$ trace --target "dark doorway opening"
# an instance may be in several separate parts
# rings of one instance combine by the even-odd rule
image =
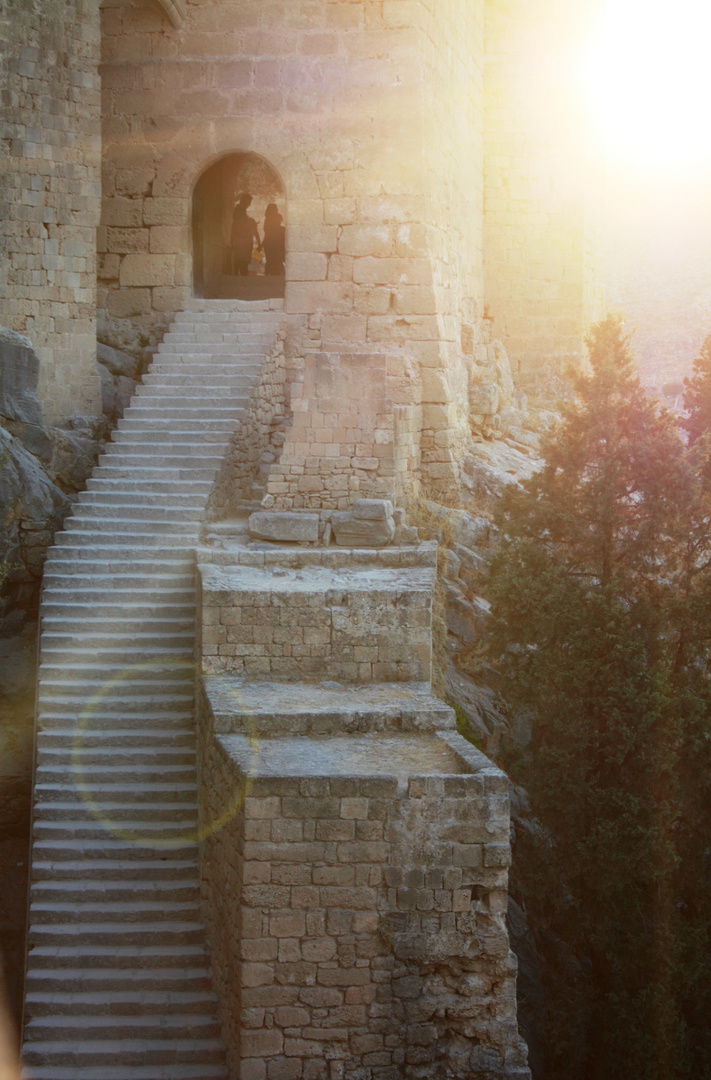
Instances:
[[[248,214],[257,222],[260,238],[264,239],[264,217],[268,204],[275,203],[280,214],[285,218],[285,192],[278,174],[266,160],[253,153],[231,153],[210,166],[200,177],[194,189],[192,210],[193,290],[195,296],[208,299],[267,299],[284,297],[285,291],[285,277],[265,274],[264,256],[260,253],[251,261],[248,277],[236,276],[231,238],[234,208],[241,195],[248,192],[253,199]]]

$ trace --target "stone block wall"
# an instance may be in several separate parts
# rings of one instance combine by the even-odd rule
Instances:
[[[244,1080],[432,1080],[530,1077],[516,1024],[515,961],[509,949],[505,920],[508,862],[508,781],[494,766],[456,734],[443,734],[437,741],[453,745],[462,773],[449,775],[371,776],[348,774],[348,762],[341,760],[330,777],[308,775],[308,743],[290,771],[303,775],[249,776],[249,740],[231,735],[212,740],[201,765],[202,827],[209,834],[211,821],[225,822],[203,845],[203,881],[217,989],[223,1005],[223,1024],[233,1075]]]
[[[281,455],[269,472],[267,483],[267,505],[280,509],[318,508],[328,510],[347,508],[354,498],[365,497],[398,499],[415,486],[419,475],[419,430],[414,429],[415,409],[406,405],[395,408],[388,394],[389,382],[396,377],[412,391],[417,372],[400,357],[383,354],[306,353],[298,380],[291,383],[292,420]],[[405,385],[400,388],[403,396],[409,391]]]
[[[541,0],[533,5],[522,0],[486,0],[485,153],[484,235],[486,295],[496,337],[501,338],[515,370],[527,373],[548,365],[560,368],[567,361],[578,362],[584,353],[583,339],[589,324],[601,315],[599,210],[603,189],[600,164],[591,159],[586,148],[586,122],[578,77],[584,40],[600,0],[586,0],[572,5],[560,0]]]
[[[0,193],[0,324],[29,337],[41,361],[38,393],[46,422],[60,423],[75,413],[101,413],[100,379],[96,365],[96,233],[100,208],[99,5],[93,0],[66,0],[52,5],[35,0],[5,0],[0,9],[0,99],[2,103],[1,137],[4,149]]]
[[[191,193],[198,176],[220,156],[235,151],[256,153],[271,163],[285,185],[287,230],[286,305],[291,330],[286,354],[303,357],[305,349],[334,353],[398,353],[402,365],[388,374],[388,394],[394,405],[429,404],[437,410],[437,426],[429,425],[423,465],[425,478],[453,481],[466,437],[467,370],[462,353],[462,328],[474,326],[482,310],[482,0],[330,0],[282,5],[214,0],[188,5],[183,25],[174,29],[162,8],[140,0],[108,0],[103,6],[103,124],[104,146],[101,315],[102,337],[156,334],[191,295]],[[402,364],[413,365],[414,385],[403,386]]]
[[[208,507],[208,518],[214,520],[230,516],[236,509],[241,500],[252,500],[255,496],[254,486],[260,482],[262,467],[266,468],[279,454],[285,438],[283,431],[287,419],[284,344],[284,331],[280,331],[262,370],[258,384],[251,390],[249,405],[236,433],[231,442],[222,467],[211,492]]]
[[[429,681],[431,670],[431,640],[430,636],[432,572],[429,568],[407,570],[382,569],[335,571],[323,566],[288,574],[271,569],[240,567],[226,568],[204,564],[199,565],[202,669],[204,673],[231,672],[253,679],[275,681],[298,680],[344,680],[350,682],[396,682],[412,680]]]

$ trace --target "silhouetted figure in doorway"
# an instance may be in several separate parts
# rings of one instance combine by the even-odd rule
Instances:
[[[279,212],[276,203],[270,203],[266,208],[264,223],[264,238],[263,247],[266,259],[265,266],[265,275],[274,276],[285,276],[284,264],[285,260],[285,229],[282,216]]]
[[[239,276],[248,276],[250,263],[254,244],[261,248],[260,237],[256,221],[247,215],[247,211],[252,202],[252,196],[246,193],[241,195],[234,209],[231,234],[231,244],[233,255],[235,273]]]

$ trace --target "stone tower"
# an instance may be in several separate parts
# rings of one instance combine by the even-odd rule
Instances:
[[[50,558],[43,599],[26,1061],[45,1080],[113,1060],[117,1029],[123,1033],[126,1077],[190,1060],[183,1075],[203,1079],[227,1076],[203,928],[207,923],[230,1075],[245,1080],[373,1080],[529,1076],[515,1021],[515,970],[505,926],[508,831],[507,780],[454,731],[454,715],[431,695],[431,614],[437,554],[403,523],[402,503],[420,490],[456,491],[475,425],[514,396],[504,347],[491,341],[491,317],[520,370],[577,355],[596,290],[582,187],[555,183],[557,154],[579,162],[579,148],[558,145],[566,123],[544,137],[520,72],[531,6],[480,0],[0,0],[6,184],[0,321],[31,338],[41,358],[40,396],[49,420],[99,411],[95,341],[155,359]],[[235,201],[250,192],[257,219],[273,201],[287,222],[285,278],[234,281],[230,229]],[[106,819],[75,795],[76,759],[82,761],[93,803],[114,792],[120,824],[106,842]],[[266,513],[209,532],[204,523],[250,510],[257,494]],[[107,1015],[89,993],[97,971],[106,994],[126,994]],[[60,1001],[44,995],[63,981],[57,955],[76,977]],[[190,970],[199,998],[186,1002],[174,973]],[[555,20],[555,0],[538,0],[532,8]],[[263,746],[255,766],[250,742],[255,730]]]
[[[581,30],[572,17],[562,20],[558,0],[541,0],[532,7],[489,0],[324,0],[293,4],[221,0],[74,0],[66,6],[3,0],[6,61],[1,72],[8,148],[1,322],[30,336],[43,361],[40,392],[48,418],[61,421],[75,411],[98,411],[98,386],[92,360],[97,316],[100,340],[131,351],[154,347],[189,296],[217,296],[233,201],[241,186],[255,188],[258,215],[268,198],[279,203],[287,223],[286,311],[289,315],[287,354],[299,363],[308,351],[389,355],[387,382],[392,403],[414,408],[416,469],[437,486],[453,484],[468,432],[468,385],[481,379],[475,368],[483,314],[490,314],[516,369],[579,355],[585,326],[596,310],[594,230],[584,187],[585,157],[578,114],[559,115],[567,86],[542,86],[541,74],[573,56]],[[546,65],[533,64],[531,21],[549,28]],[[99,146],[104,157],[99,211]]]

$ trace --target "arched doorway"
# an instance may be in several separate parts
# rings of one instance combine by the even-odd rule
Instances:
[[[210,299],[262,299],[284,297],[285,281],[284,276],[265,276],[263,263],[252,260],[248,277],[238,277],[234,272],[233,253],[230,244],[233,214],[236,202],[243,193],[249,193],[253,199],[248,213],[257,223],[260,235],[263,240],[265,210],[270,203],[276,203],[280,213],[285,218],[285,194],[283,185],[277,173],[265,159],[253,153],[235,152],[221,158],[202,173],[194,189],[192,211],[193,291],[195,296]]]

